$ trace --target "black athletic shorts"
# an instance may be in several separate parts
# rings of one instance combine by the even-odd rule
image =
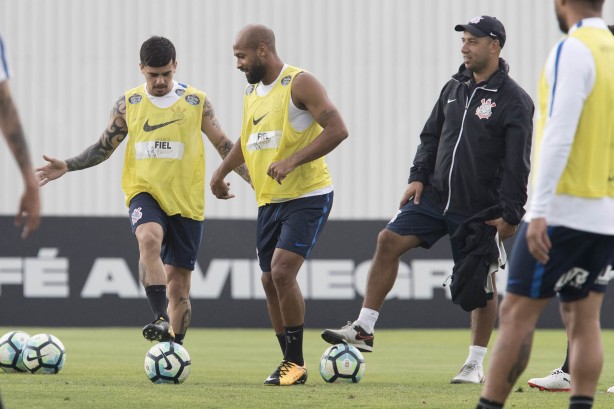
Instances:
[[[203,228],[203,221],[199,221],[177,215],[169,216],[163,211],[156,200],[149,193],[139,193],[130,201],[129,212],[133,234],[139,225],[150,222],[158,223],[163,228],[164,234],[161,253],[161,257],[164,263],[176,267],[194,270],[196,259],[202,236]]]

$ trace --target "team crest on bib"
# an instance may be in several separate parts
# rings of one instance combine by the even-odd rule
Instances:
[[[285,86],[291,82],[292,76],[290,75],[288,75],[283,78],[282,77],[281,83],[284,87]]]
[[[131,215],[131,221],[133,225],[135,224],[141,219],[143,215],[141,211],[143,209],[140,207],[134,209]]]
[[[490,100],[492,99],[481,99],[481,105],[477,108],[475,113],[478,118],[483,119],[488,119],[492,114],[492,108],[496,107],[496,103],[492,101]]]
[[[245,95],[249,95],[254,91],[255,87],[252,83],[251,85],[250,85],[246,88]]]
[[[180,97],[184,95],[185,91],[185,89],[179,88],[175,90],[176,95]]]
[[[192,105],[198,105],[200,102],[200,100],[198,96],[194,94],[189,94],[191,95],[187,95],[185,98],[188,103]]]
[[[129,97],[129,103],[133,104],[137,104],[138,103],[142,100],[142,96],[138,94],[133,94],[133,95]]]

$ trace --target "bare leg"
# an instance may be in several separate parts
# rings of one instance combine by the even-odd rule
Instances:
[[[493,283],[493,299],[488,301],[485,307],[476,309],[471,312],[471,345],[487,347],[497,318],[498,298],[497,289],[495,283],[495,274],[494,272],[492,277]]]
[[[281,312],[277,291],[270,272],[264,272],[261,277],[262,284],[265,292],[268,312],[272,326],[276,334],[283,334],[284,330]]]
[[[499,314],[499,330],[490,362],[490,367],[486,377],[486,383],[481,396],[495,402],[504,403],[518,378],[525,369],[529,359],[531,349],[534,330],[538,319],[548,302],[548,299],[533,299],[509,293],[504,296]]]
[[[150,222],[144,223],[138,226],[135,232],[139,247],[139,276],[142,283],[145,288],[152,285],[166,285],[167,282],[165,268],[160,256],[163,237],[163,228],[157,223]]]
[[[183,268],[174,267],[169,265],[165,265],[168,279],[167,283],[168,313],[171,325],[176,333],[185,335],[190,325],[191,319],[191,303],[189,298],[191,282],[191,270]]]
[[[389,230],[385,229],[379,233],[378,237],[376,250],[368,273],[366,291],[363,303],[363,307],[379,311],[381,308],[387,295],[392,288],[397,277],[399,267],[400,257],[409,250],[420,245],[421,241],[417,236],[402,236]]]
[[[574,302],[561,303],[561,313],[565,322],[569,338],[569,349],[570,367],[572,380],[571,391],[571,396],[594,396],[603,363],[603,350],[600,331],[600,310],[604,295],[596,292],[590,292],[588,297]]]
[[[278,298],[278,303],[281,314],[282,321],[284,327],[300,325],[304,324],[305,306],[304,299],[296,279],[299,270],[305,259],[300,255],[283,249],[276,248],[272,260],[271,275]]]

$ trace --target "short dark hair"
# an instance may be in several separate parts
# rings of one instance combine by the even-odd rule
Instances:
[[[140,51],[140,61],[143,66],[156,67],[162,67],[170,63],[175,62],[176,58],[176,51],[172,42],[165,37],[157,36],[152,36],[142,44]]]

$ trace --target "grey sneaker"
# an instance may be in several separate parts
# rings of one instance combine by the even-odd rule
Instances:
[[[348,324],[337,330],[330,329],[326,329],[321,333],[321,337],[327,342],[331,344],[347,343],[355,347],[362,352],[373,352],[374,337],[374,333],[367,333],[356,321],[352,322],[348,322]]]
[[[478,365],[476,361],[471,361],[464,365],[456,376],[451,380],[451,384],[479,384],[485,382],[484,372],[482,367]]]
[[[567,392],[571,390],[571,378],[570,374],[564,372],[561,368],[557,368],[545,377],[541,378],[533,378],[528,381],[528,385],[532,388],[537,388],[541,391],[558,392]]]

